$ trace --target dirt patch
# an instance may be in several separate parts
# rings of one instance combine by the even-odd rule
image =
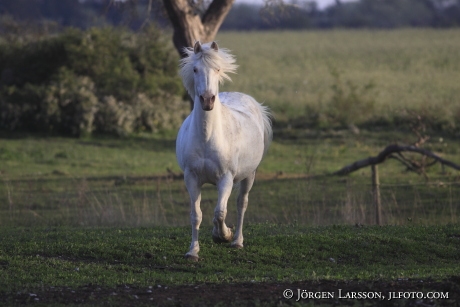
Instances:
[[[33,292],[20,292],[13,294],[0,293],[0,300],[10,306],[33,305],[47,306],[52,304],[97,306],[247,306],[285,306],[303,304],[333,306],[348,306],[352,305],[369,306],[456,306],[460,300],[460,277],[453,277],[447,280],[441,281],[411,280],[399,280],[390,282],[370,281],[366,282],[360,281],[341,282],[333,281],[310,281],[287,283],[261,283],[207,284],[172,286],[156,285],[147,287],[121,286],[114,288],[106,288],[90,285],[74,289],[53,287]],[[291,294],[293,298],[289,299],[283,297]]]

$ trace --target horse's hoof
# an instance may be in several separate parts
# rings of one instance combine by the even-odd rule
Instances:
[[[243,245],[241,244],[231,244],[231,247],[237,249],[243,249]]]
[[[231,232],[229,236],[227,237],[229,238],[222,238],[219,236],[214,236],[214,235],[212,236],[213,242],[218,244],[223,243],[230,243],[233,237],[233,235]]]
[[[199,261],[199,257],[194,255],[188,254],[187,255],[186,253],[185,258],[188,260],[192,262],[197,262]]]

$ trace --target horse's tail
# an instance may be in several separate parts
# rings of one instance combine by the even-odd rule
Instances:
[[[259,104],[262,116],[264,129],[264,156],[265,156],[272,141],[273,136],[272,125],[272,117],[273,117],[268,107],[263,105]]]

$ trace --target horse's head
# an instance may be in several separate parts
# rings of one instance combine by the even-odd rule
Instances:
[[[206,111],[209,111],[213,109],[216,95],[218,95],[219,87],[220,67],[211,61],[206,61],[205,57],[204,50],[209,48],[208,52],[218,52],[218,47],[216,42],[213,42],[209,47],[201,45],[199,41],[197,41],[194,46],[194,51],[195,55],[198,55],[198,60],[196,60],[193,67],[195,95],[199,97],[202,109]]]
[[[235,60],[233,56],[225,49],[219,48],[216,42],[201,44],[198,40],[193,47],[184,49],[188,56],[181,61],[181,73],[185,87],[193,99],[199,99],[202,109],[206,111],[211,111],[214,107],[214,103],[219,91],[219,83],[222,83],[224,79],[231,79],[226,73],[235,72],[237,66],[234,64]]]

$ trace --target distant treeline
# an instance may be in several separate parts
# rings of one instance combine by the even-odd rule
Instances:
[[[336,4],[319,11],[316,1],[300,0],[287,0],[283,5],[271,6],[269,0],[266,6],[262,7],[249,4],[239,4],[234,6],[223,24],[222,29],[253,30],[290,29],[323,28],[387,28],[410,27],[460,27],[460,0],[363,0],[352,2],[343,2],[336,0]]]
[[[335,4],[320,11],[315,0],[286,0],[281,2],[277,1],[267,1],[265,6],[260,6],[249,4],[235,4],[222,26],[225,30],[260,30],[283,29],[328,28],[386,28],[409,27],[455,27],[460,26],[460,0],[362,0],[354,2],[344,2],[336,0]],[[149,0],[125,1],[101,0],[1,0],[0,5],[0,14],[21,21],[51,21],[60,26],[73,26],[81,28],[104,25],[121,25],[137,29],[152,21],[163,26],[168,26],[168,21],[162,8],[162,1],[156,0],[149,7]]]
[[[57,26],[64,27],[70,26],[84,29],[95,26],[115,25],[116,26],[126,26],[137,30],[153,20],[158,25],[166,26],[168,22],[162,8],[162,1],[158,0],[154,0],[151,7],[148,0],[125,1],[105,0],[0,0],[0,14],[4,19],[5,16],[12,17],[15,21],[34,23],[38,22],[54,22]]]

